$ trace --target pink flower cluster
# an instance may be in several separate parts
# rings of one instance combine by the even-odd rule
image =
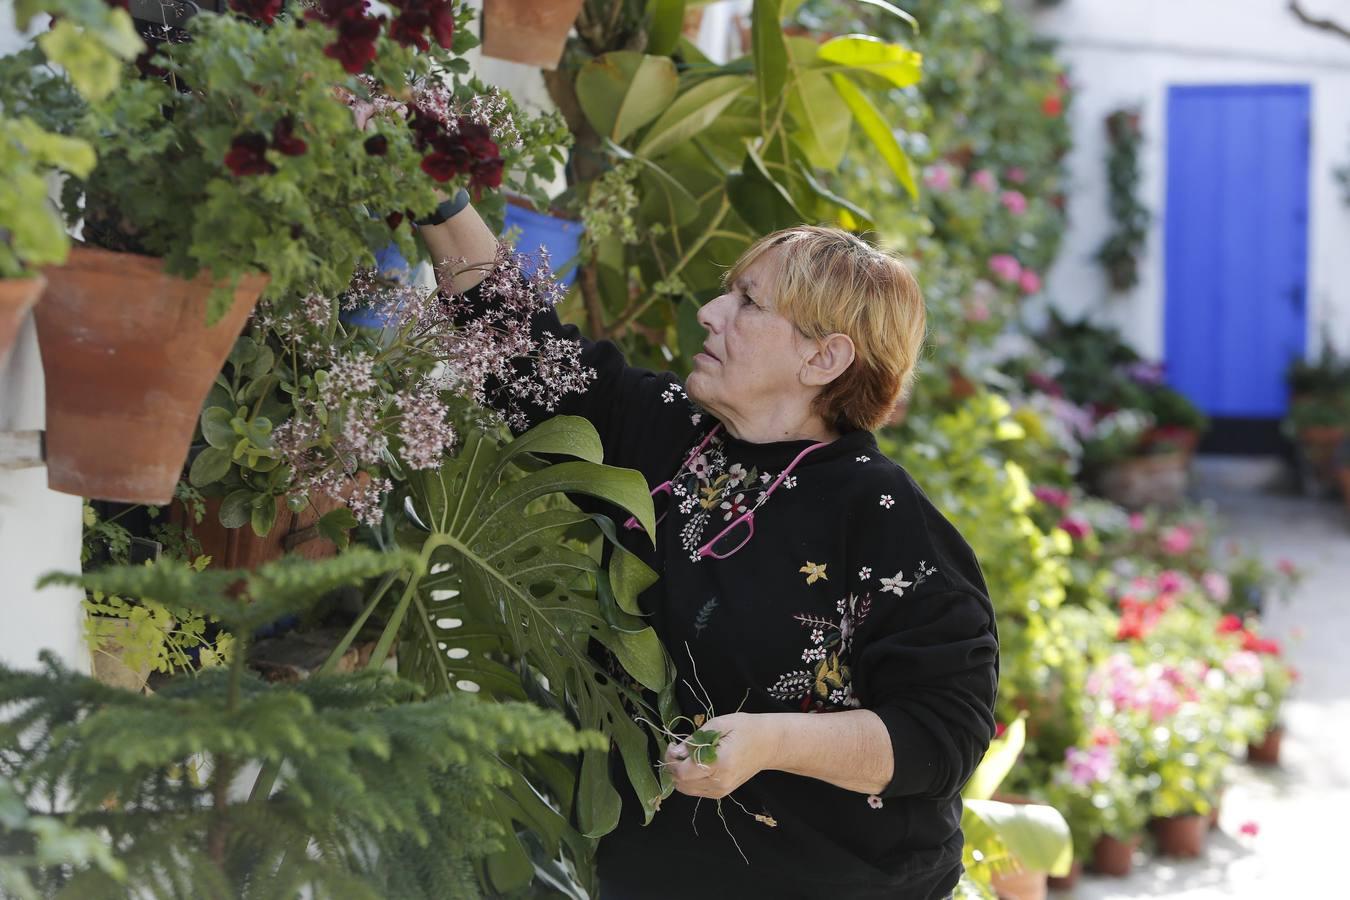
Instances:
[[[1115,752],[1109,746],[1095,745],[1088,748],[1070,747],[1066,749],[1065,760],[1067,776],[1071,783],[1080,787],[1108,781],[1117,770],[1117,762]]]
[[[1024,268],[1018,260],[1010,254],[994,254],[988,261],[989,270],[996,279],[1006,284],[1017,284],[1023,293],[1029,295],[1038,293],[1043,287],[1042,281],[1038,273],[1029,268]]]
[[[1184,703],[1193,701],[1198,698],[1197,684],[1204,678],[1206,667],[1198,662],[1186,667],[1155,663],[1143,668],[1137,667],[1127,653],[1116,653],[1089,675],[1086,685],[1088,695],[1105,700],[1115,711],[1135,711],[1147,714],[1151,722],[1158,724],[1168,721],[1179,711]]]

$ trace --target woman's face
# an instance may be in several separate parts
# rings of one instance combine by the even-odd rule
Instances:
[[[703,352],[696,355],[685,387],[692,399],[721,419],[743,420],[805,398],[808,402],[818,389],[802,383],[800,376],[804,362],[814,354],[814,343],[774,309],[775,283],[783,248],[777,246],[759,256],[723,294],[701,307],[697,320],[708,332]]]

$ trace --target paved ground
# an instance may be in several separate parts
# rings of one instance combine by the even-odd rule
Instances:
[[[1271,471],[1257,461],[1203,460],[1198,463],[1195,493],[1215,503],[1232,536],[1256,545],[1270,562],[1287,556],[1309,574],[1289,604],[1266,611],[1269,633],[1285,641],[1304,679],[1287,706],[1282,768],[1272,771],[1236,765],[1222,809],[1221,831],[1212,834],[1206,858],[1182,862],[1137,855],[1135,873],[1127,879],[1085,877],[1075,890],[1052,895],[1077,900],[1129,900],[1146,897],[1184,898],[1190,900],[1350,897],[1350,881],[1340,865],[1350,854],[1350,514],[1337,502],[1304,498],[1264,477]],[[1240,826],[1253,821],[1260,830],[1255,836],[1240,835]]]

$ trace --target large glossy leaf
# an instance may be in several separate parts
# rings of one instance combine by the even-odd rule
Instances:
[[[898,179],[912,197],[917,199],[918,191],[911,162],[897,141],[888,124],[864,93],[845,76],[838,74],[831,74],[831,81],[859,124]]]
[[[588,120],[599,134],[619,143],[665,111],[676,97],[678,78],[673,61],[669,57],[648,55],[632,51],[614,51],[597,57],[584,64],[578,73],[575,87],[579,103]]]
[[[681,35],[686,4],[686,0],[650,0],[648,7],[651,18],[650,26],[647,31],[647,52],[657,55],[669,55],[675,51]]]
[[[754,0],[751,16],[751,36],[755,75],[762,114],[766,115],[781,102],[788,72],[787,52],[781,27],[781,0]]]
[[[793,135],[813,166],[831,170],[838,167],[847,148],[852,116],[825,73],[811,68],[817,57],[818,45],[810,38],[788,38],[789,61],[793,74],[788,96],[788,109],[798,126]]]
[[[963,825],[975,820],[987,828],[1007,852],[1025,869],[1048,872],[1052,875],[1066,875],[1072,865],[1073,847],[1068,823],[1060,812],[1052,807],[1039,804],[1012,804],[989,800],[968,800],[965,806]],[[974,843],[982,838],[979,828],[967,827],[967,839]]]
[[[847,35],[831,39],[819,47],[817,60],[823,71],[864,71],[880,77],[896,87],[908,87],[917,83],[922,75],[922,55],[899,45],[890,43],[868,35]]]
[[[580,727],[605,732],[618,745],[633,789],[651,817],[661,790],[650,765],[647,729],[633,721],[623,699],[645,708],[640,696],[629,686],[616,683],[592,655],[592,639],[610,649],[635,681],[660,694],[669,693],[673,670],[653,629],[638,615],[637,595],[654,581],[656,574],[614,540],[617,534],[610,519],[586,514],[565,503],[559,494],[587,494],[635,515],[650,536],[656,526],[647,486],[640,473],[601,465],[603,449],[593,427],[584,419],[559,415],[506,444],[471,428],[460,452],[439,469],[409,475],[410,516],[428,530],[408,528],[399,535],[405,546],[420,547],[430,570],[416,585],[415,609],[399,654],[400,673],[438,692],[465,690],[500,699],[528,699],[566,712]],[[517,761],[528,792],[517,787],[500,813],[538,836],[584,850],[586,839],[605,834],[618,822],[619,794],[609,779],[607,754],[594,750],[575,765],[555,765],[545,772],[533,756]],[[521,877],[524,851],[507,821],[507,850],[487,867],[497,889],[505,891]],[[614,546],[607,570],[587,546],[566,537],[591,522]],[[549,810],[574,811],[579,832]],[[539,455],[567,459],[545,463]]]
[[[657,157],[695,136],[712,124],[753,82],[749,75],[728,75],[709,79],[696,84],[680,94],[670,106],[654,123],[636,149],[637,155],[644,158]]]
[[[728,196],[734,209],[749,226],[760,234],[765,234],[800,223],[805,218],[787,189],[772,177],[764,161],[753,147],[748,145],[740,174],[729,179],[727,189]]]

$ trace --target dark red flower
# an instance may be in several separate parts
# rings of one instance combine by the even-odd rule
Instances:
[[[1063,388],[1051,377],[1039,372],[1029,372],[1026,377],[1028,383],[1037,390],[1055,397],[1062,397],[1064,393]]]
[[[275,173],[276,167],[266,159],[267,139],[259,132],[248,132],[234,138],[224,159],[225,164],[233,174],[240,177],[252,175]]]
[[[447,155],[439,152],[435,152],[421,159],[421,167],[424,172],[437,181],[445,182],[459,173],[458,165]]]
[[[135,58],[134,64],[141,75],[147,78],[163,78],[169,74],[168,70],[151,62],[156,53],[156,48],[148,48]]]
[[[414,145],[416,149],[423,150],[441,137],[444,131],[443,125],[433,113],[419,106],[414,106],[408,120],[408,126],[414,136]]]
[[[497,157],[500,153],[498,146],[492,141],[490,131],[486,126],[468,119],[460,118],[456,124],[457,137],[459,141],[472,156],[479,160],[485,160]]]
[[[285,0],[231,0],[230,6],[241,14],[249,18],[269,25],[273,23],[276,15],[281,12]]]
[[[363,146],[367,154],[373,156],[383,156],[387,153],[388,145],[388,140],[386,136],[381,134],[377,134],[369,137],[364,141]]]
[[[402,222],[404,218],[404,213],[395,211],[387,215],[385,219],[386,223],[391,230],[396,230]]]
[[[431,28],[433,37],[438,45],[444,49],[450,49],[453,37],[455,25],[455,18],[453,5],[445,0],[433,0],[431,11]]]
[[[429,50],[429,43],[424,34],[430,22],[430,14],[426,9],[414,8],[414,3],[404,3],[404,11],[389,24],[389,37],[403,46],[413,46],[422,51]]]
[[[470,187],[477,188],[487,187],[495,189],[500,187],[504,168],[503,160],[497,158],[489,160],[480,161],[474,165],[470,183]]]
[[[324,48],[324,54],[339,61],[349,74],[360,74],[376,56],[376,48],[375,44],[380,32],[384,17],[374,18],[360,14],[356,16],[344,12],[343,16],[337,23],[337,40]]]
[[[292,116],[287,115],[274,124],[272,141],[274,149],[288,156],[300,156],[307,152],[307,145],[305,141],[295,136],[293,132],[294,126],[294,121]]]

